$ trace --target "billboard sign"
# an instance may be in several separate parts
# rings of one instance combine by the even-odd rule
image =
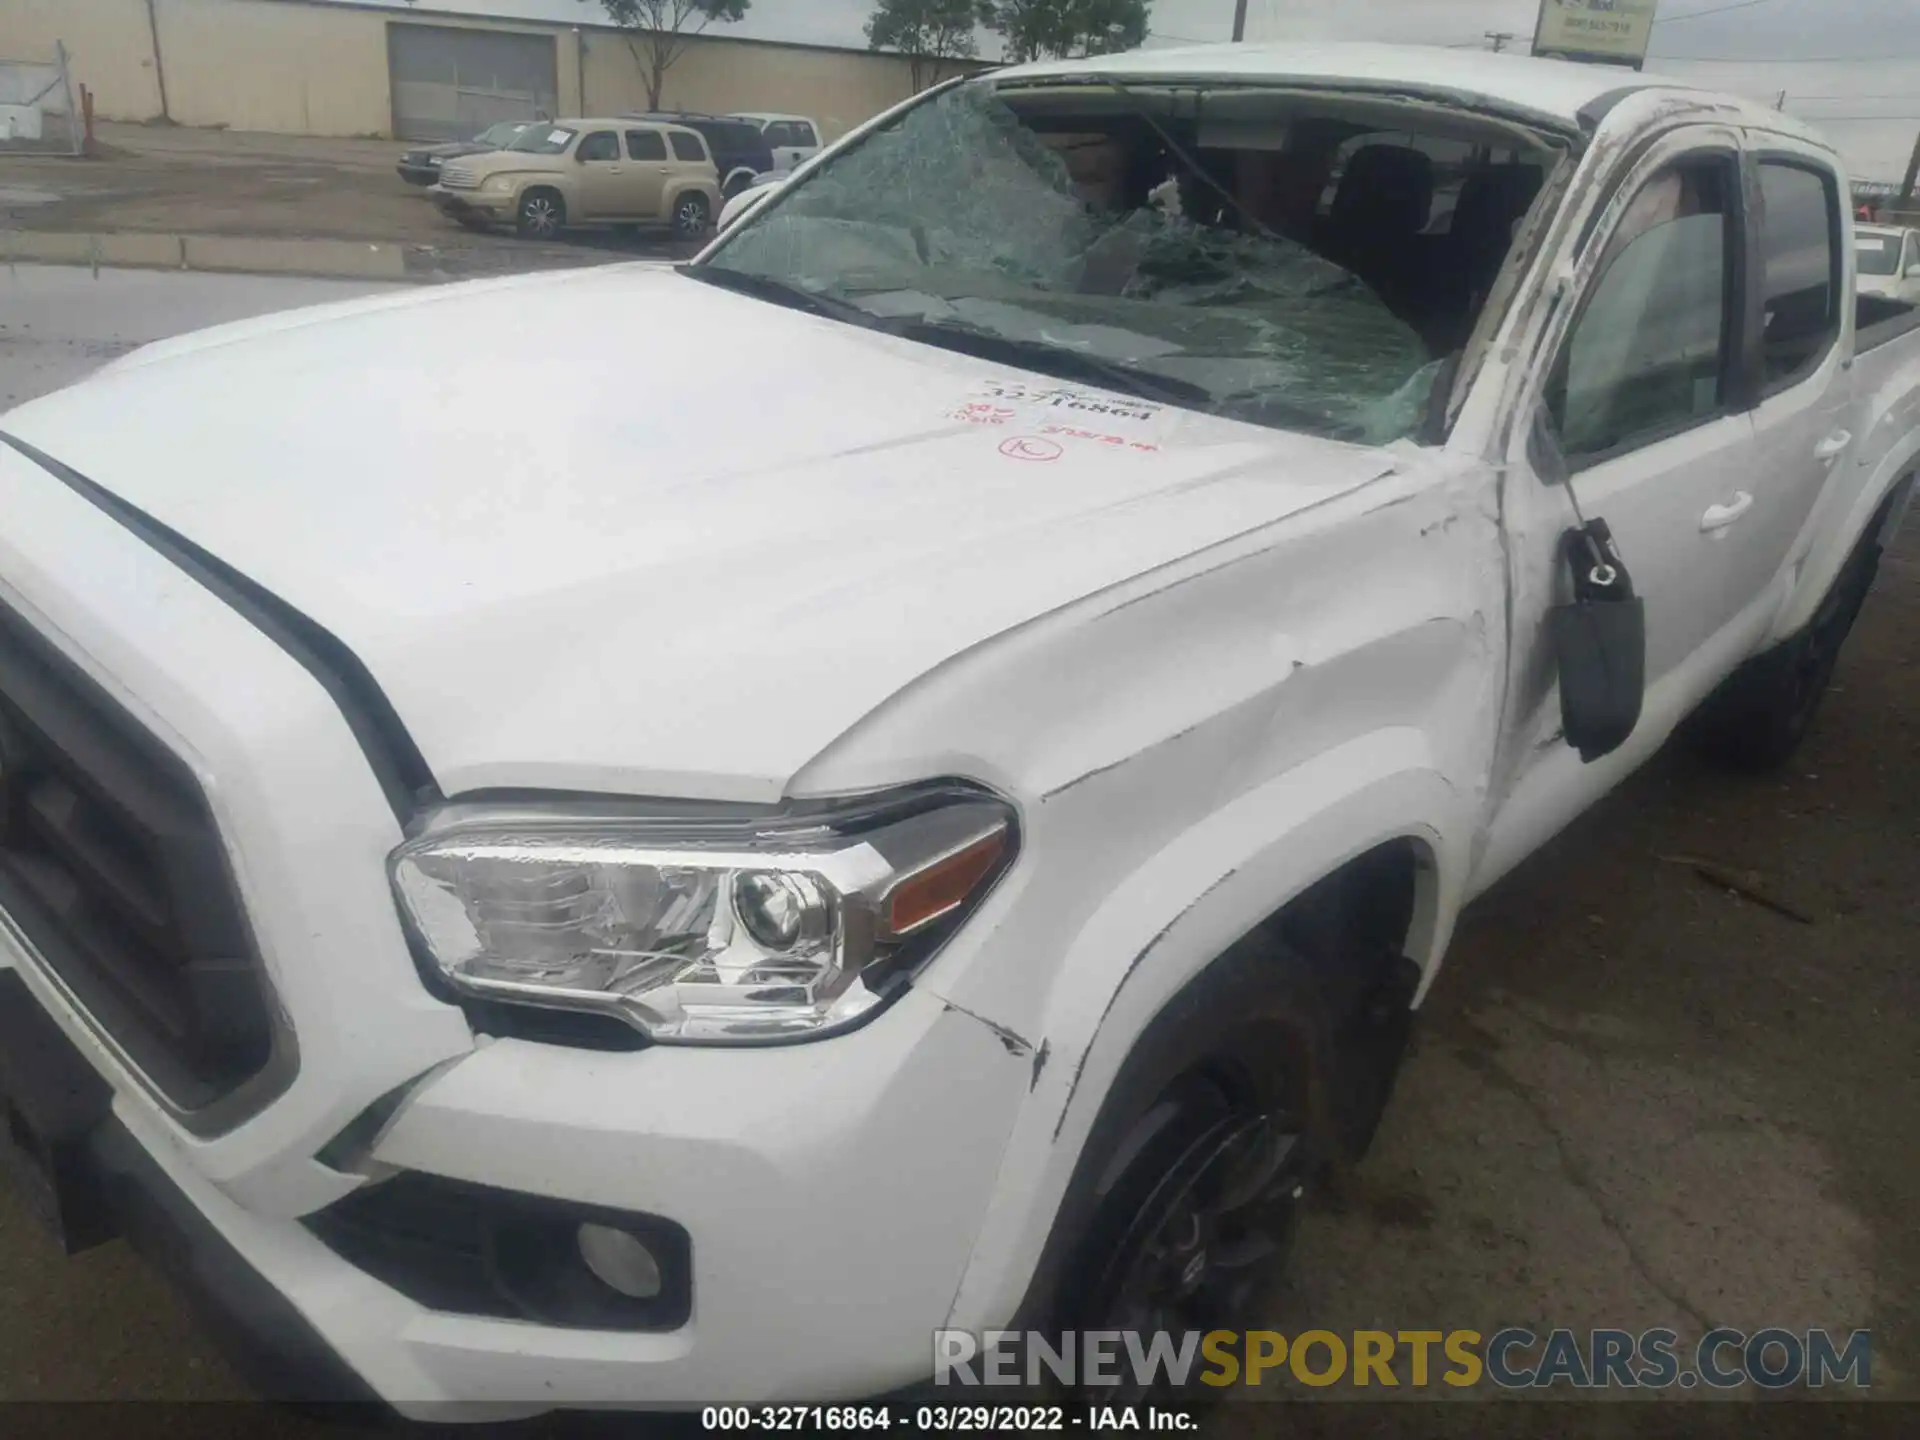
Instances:
[[[1532,53],[1539,56],[1642,67],[1654,25],[1657,0],[1542,0]]]

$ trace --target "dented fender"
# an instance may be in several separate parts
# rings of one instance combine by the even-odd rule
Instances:
[[[1472,800],[1438,771],[1425,735],[1406,727],[1360,735],[1241,797],[1182,834],[1114,886],[1108,902],[1089,918],[1068,946],[1035,1036],[1021,1036],[1031,1053],[1031,1086],[1008,1141],[990,1208],[948,1323],[963,1327],[1002,1324],[1018,1307],[1102,1102],[1140,1035],[1173,996],[1234,942],[1289,898],[1343,863],[1387,841],[1410,837],[1425,859],[1411,951],[1430,975],[1446,945],[1469,864]]]

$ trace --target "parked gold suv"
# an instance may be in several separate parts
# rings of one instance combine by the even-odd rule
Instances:
[[[429,193],[443,213],[471,229],[511,223],[526,238],[550,238],[570,227],[611,225],[663,225],[687,240],[705,236],[720,205],[719,179],[706,141],[696,131],[676,125],[628,120],[570,119],[531,125],[506,150],[447,162]]]

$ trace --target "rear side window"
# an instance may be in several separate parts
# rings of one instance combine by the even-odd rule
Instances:
[[[620,157],[617,136],[611,131],[590,133],[580,143],[576,157],[582,161],[617,161]]]
[[[692,133],[675,131],[670,136],[674,156],[677,160],[691,162],[705,162],[708,158],[704,144],[700,137]]]
[[[668,157],[664,139],[659,132],[647,130],[626,131],[626,138],[629,156],[636,161],[665,161]]]
[[[1759,168],[1762,204],[1761,235],[1764,318],[1763,344],[1766,387],[1770,393],[1791,385],[1817,369],[1838,340],[1840,329],[1839,295],[1841,270],[1837,219],[1839,206],[1831,177],[1816,170],[1781,162],[1763,162]]]

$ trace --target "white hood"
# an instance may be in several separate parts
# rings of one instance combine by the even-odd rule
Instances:
[[[413,292],[244,322],[148,347],[72,389],[12,412],[5,427],[204,547],[335,634],[361,658],[388,696],[448,794],[503,785],[771,800],[807,760],[917,677],[1013,627],[1192,552],[1368,482],[1393,468],[1386,453],[1167,410],[1121,416],[990,394],[993,382],[1058,383],[710,288],[658,268],[623,266]]]

